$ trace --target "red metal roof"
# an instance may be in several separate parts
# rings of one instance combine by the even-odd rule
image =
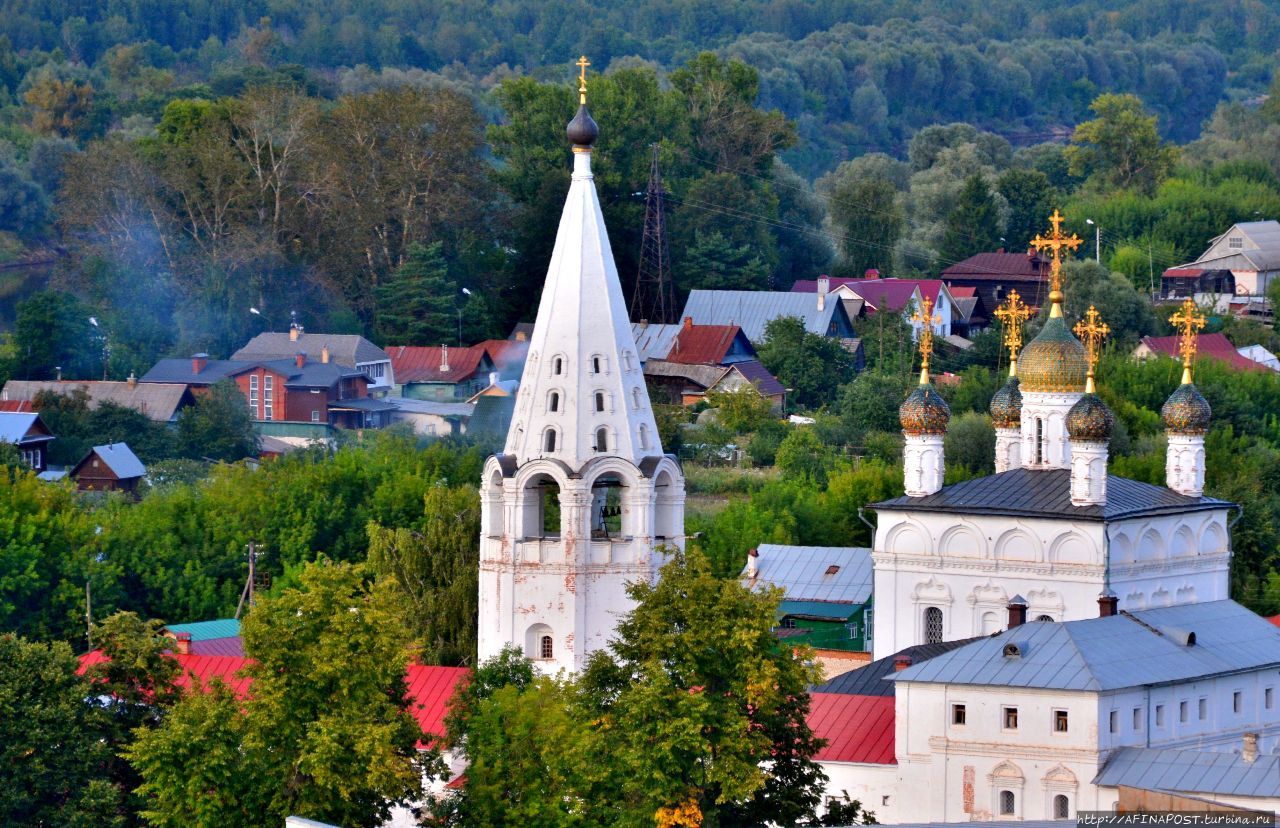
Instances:
[[[1267,618],[1269,622],[1275,626],[1280,627],[1280,614]]]
[[[685,324],[677,335],[667,356],[665,361],[683,364],[720,365],[732,345],[740,329],[737,325],[699,325],[690,323]]]
[[[431,382],[454,383],[461,382],[474,375],[480,367],[481,360],[486,354],[485,347],[479,345],[466,347],[448,347],[448,371],[441,370],[445,346],[388,346],[386,351],[390,357],[396,382]]]
[[[1268,370],[1263,366],[1239,353],[1223,333],[1199,334],[1198,341],[1198,354],[1226,362],[1238,370]],[[1181,355],[1178,350],[1178,336],[1166,336],[1158,337],[1144,336],[1141,341],[1153,351],[1181,360]]]
[[[237,674],[248,664],[248,658],[232,656],[189,655],[171,653],[171,657],[178,661],[183,671],[175,684],[184,688],[191,686],[193,677],[199,679],[205,686],[215,678],[219,678],[239,696],[246,696],[252,680],[245,676]],[[99,651],[94,650],[81,657],[78,672],[82,674],[90,666],[107,661],[106,657]]]
[[[473,347],[483,349],[497,368],[503,368],[513,363],[517,363],[523,360],[528,348],[528,342],[505,339],[489,339],[478,343]]]
[[[976,287],[970,286],[956,286],[948,288],[954,298],[974,298],[976,295]]]
[[[11,413],[27,413],[35,411],[31,400],[0,400],[0,412]]]
[[[961,279],[1042,281],[1047,278],[1047,270],[1038,256],[1031,253],[987,252],[977,254],[944,269],[941,274],[942,279],[963,278]]]
[[[1197,268],[1169,268],[1162,274],[1163,278],[1177,278],[1198,277],[1204,274],[1205,270]]]
[[[814,733],[829,743],[814,757],[820,761],[829,761],[880,764],[896,764],[895,747],[895,698],[891,696],[873,696],[826,693],[812,693],[810,711],[807,721]]]

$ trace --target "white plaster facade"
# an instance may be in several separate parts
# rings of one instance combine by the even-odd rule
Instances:
[[[1167,432],[1166,468],[1166,485],[1171,489],[1185,495],[1196,497],[1203,496],[1205,472],[1205,443],[1203,435],[1183,434]]]
[[[1022,467],[1022,436],[1019,428],[995,428],[995,472],[999,473],[1013,469]]]
[[[941,641],[955,640],[993,632],[1005,628],[1007,600],[1020,593],[1028,600],[1028,619],[1047,616],[1057,621],[1097,617],[1099,595],[1107,583],[1118,596],[1120,609],[1137,609],[1227,598],[1230,549],[1227,528],[1228,512],[1225,508],[1109,521],[1063,518],[1036,518],[880,509],[873,547],[876,606],[873,653],[876,659],[929,640],[926,613],[930,607],[941,611]]]
[[[937,492],[942,488],[944,481],[944,439],[942,434],[904,434],[904,474],[905,494],[912,496],[926,496]]]
[[[1020,424],[1022,440],[1021,460],[1024,467],[1041,469],[1070,468],[1070,443],[1066,426],[1066,417],[1071,408],[1081,397],[1082,393],[1073,392],[1055,393],[1024,391],[1022,393],[1022,404]]]
[[[1108,447],[1107,442],[1098,442],[1077,440],[1070,443],[1071,461],[1071,501],[1075,506],[1102,505],[1106,504]]]
[[[592,177],[589,151],[575,151],[573,174],[529,348],[504,454],[487,460],[481,487],[482,519],[478,656],[483,661],[514,643],[544,672],[580,671],[591,652],[606,646],[620,618],[634,606],[626,593],[628,583],[655,581],[665,545],[683,546],[684,482],[678,462],[663,454]]]

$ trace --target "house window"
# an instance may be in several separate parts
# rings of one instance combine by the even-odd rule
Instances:
[[[1179,719],[1180,723],[1186,723],[1188,720],[1188,702],[1184,700],[1179,703]]]
[[[554,651],[552,635],[544,635],[540,637],[539,648],[539,654],[541,659],[552,659]]]
[[[263,403],[264,409],[263,420],[273,420],[273,376],[269,374],[264,376]]]
[[[1233,713],[1238,714],[1242,712],[1242,691],[1234,691],[1232,695],[1232,705]]]
[[[249,405],[252,415],[256,420],[259,416],[258,398],[259,396],[259,377],[255,374],[249,376]]]
[[[558,392],[554,391],[550,393],[548,401],[548,412],[555,413],[559,412],[559,406],[560,396]]]
[[[608,450],[607,443],[607,430],[603,427],[596,430],[596,441],[595,450],[598,452],[605,452]]]
[[[1018,727],[1018,709],[1015,707],[1003,707],[1003,728],[1007,730],[1016,730]]]
[[[1068,711],[1064,710],[1053,710],[1053,726],[1054,732],[1061,733],[1065,733],[1069,731],[1068,718]]]
[[[785,629],[792,629],[796,628],[796,622],[794,618],[790,617],[785,617],[781,623],[781,627]]]
[[[941,643],[943,639],[943,617],[942,610],[936,607],[929,607],[925,610],[924,617],[924,621],[925,643]]]
[[[1207,698],[1201,697],[1198,701],[1198,718],[1203,721],[1207,719]]]
[[[952,725],[962,726],[966,724],[966,717],[967,713],[965,704],[952,704]]]
[[[1139,732],[1142,728],[1142,708],[1134,708],[1132,712],[1132,727],[1134,732]]]
[[[605,396],[603,392],[596,391],[594,395],[596,412],[605,412]]]
[[[1112,710],[1109,714],[1109,732],[1114,734],[1118,732],[1118,711]]]
[[[556,444],[557,442],[555,429],[548,429],[545,434],[544,446],[544,450],[549,453],[556,451]]]
[[[1243,237],[1239,236],[1229,237],[1229,249],[1243,249]]]
[[[1264,689],[1264,708],[1268,710],[1273,709],[1273,688],[1268,687]]]
[[[311,422],[319,422],[320,418],[320,412],[317,410],[312,410],[311,415]]]
[[[1011,816],[1016,814],[1016,799],[1014,793],[1008,790],[1002,790],[999,796],[1000,802],[999,804],[1000,814],[1004,816]]]
[[[1156,727],[1160,728],[1164,727],[1164,704],[1158,704],[1155,708],[1155,721]]]
[[[1069,801],[1066,795],[1059,794],[1054,797],[1053,802],[1053,815],[1054,819],[1065,819],[1069,818]]]

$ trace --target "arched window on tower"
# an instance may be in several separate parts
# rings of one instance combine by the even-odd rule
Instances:
[[[1035,423],[1035,463],[1038,465],[1043,463],[1045,455],[1044,448],[1044,430],[1042,418],[1036,418]]]
[[[1038,622],[1054,622],[1055,619],[1051,616],[1046,614],[1042,614],[1033,619]]]
[[[623,478],[616,474],[608,473],[595,480],[592,485],[591,537],[595,540],[602,540],[629,537],[635,533],[624,508],[624,504],[627,485]]]
[[[525,654],[528,658],[535,660],[549,660],[554,658],[554,641],[551,628],[545,624],[539,623],[531,626],[526,633]]]
[[[555,428],[548,428],[545,433],[544,438],[544,451],[548,453],[554,453],[557,448],[557,433]]]
[[[594,393],[595,411],[599,413],[605,411],[605,394],[601,390]]]
[[[522,535],[523,539],[558,538],[561,533],[559,486],[549,475],[542,474],[535,477],[528,482],[522,496],[522,507],[517,516],[522,522]]]
[[[608,432],[605,427],[601,427],[596,430],[595,439],[595,452],[602,453],[608,451]]]
[[[642,406],[642,393],[639,387],[632,388],[633,408],[639,410]]]
[[[641,424],[638,429],[638,447],[642,450],[647,450],[649,447],[648,430],[646,424]]]
[[[562,375],[564,371],[564,361],[562,357],[557,356],[553,360],[552,366],[553,370],[553,375]]]
[[[549,393],[547,410],[552,413],[559,413],[560,397],[559,392],[553,391]]]
[[[924,643],[941,643],[943,640],[943,614],[941,609],[937,607],[927,607],[924,613]]]

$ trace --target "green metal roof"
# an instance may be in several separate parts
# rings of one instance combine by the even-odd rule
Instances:
[[[783,600],[780,605],[776,614],[780,618],[789,616],[819,620],[840,621],[846,620],[855,615],[863,605],[854,603],[823,601]]]
[[[167,625],[166,629],[173,633],[189,633],[193,642],[240,636],[240,622],[235,619],[218,619],[209,621]]]

